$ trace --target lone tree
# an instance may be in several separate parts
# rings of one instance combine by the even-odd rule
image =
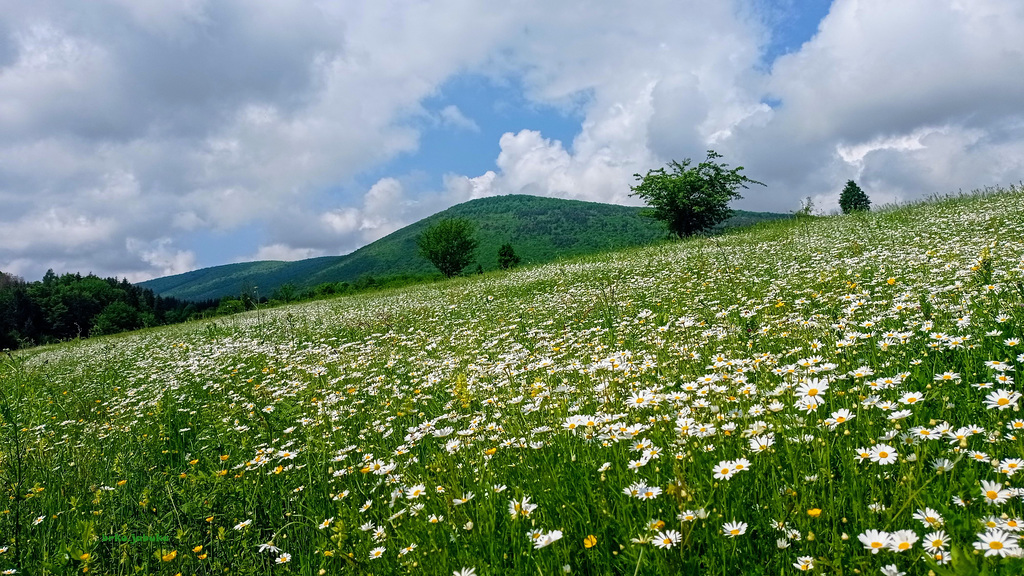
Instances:
[[[471,221],[464,219],[444,219],[427,228],[417,239],[420,255],[427,259],[443,274],[449,278],[457,275],[474,260],[474,253],[478,245],[477,241],[473,236],[475,228]]]
[[[727,219],[733,214],[728,205],[730,200],[741,197],[737,188],[748,188],[747,184],[766,185],[741,174],[743,166],[728,170],[728,165],[714,161],[723,156],[709,149],[706,161],[690,168],[691,161],[688,157],[681,163],[674,160],[669,163],[670,173],[664,168],[649,170],[646,176],[634,175],[642,183],[632,188],[632,196],[640,196],[653,210],[649,215],[654,218],[665,222],[672,233],[681,238],[688,237],[706,230]]]
[[[498,249],[498,264],[501,269],[509,269],[515,267],[521,262],[521,258],[516,254],[511,244],[509,243],[505,243]]]
[[[843,214],[848,214],[852,212],[867,211],[870,209],[870,200],[864,192],[853,180],[849,180],[840,195],[839,202]]]

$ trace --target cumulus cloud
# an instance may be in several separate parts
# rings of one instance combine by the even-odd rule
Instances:
[[[813,37],[766,67],[762,57],[772,38],[771,19],[753,3],[652,1],[642,9],[618,2],[526,2],[509,5],[447,0],[420,6],[397,0],[328,4],[302,0],[268,3],[192,0],[0,1],[0,268],[34,278],[49,268],[146,278],[200,264],[203,255],[181,248],[196,231],[261,229],[261,246],[238,251],[256,258],[285,259],[349,251],[459,201],[499,194],[524,193],[629,204],[633,174],[714,149],[770,187],[752,192],[739,207],[783,211],[796,208],[801,197],[810,196],[829,209],[846,179],[856,178],[877,203],[1024,179],[1024,74],[1023,4],[1014,0],[903,0],[836,0]],[[440,187],[418,174],[385,174],[363,190],[355,182],[396,158],[416,155],[424,129],[478,135],[481,124],[454,104],[425,107],[447,80],[466,72],[522,86],[526,100],[582,119],[572,141],[554,139],[537,126],[521,126],[501,136],[495,164],[470,174],[445,173]]]

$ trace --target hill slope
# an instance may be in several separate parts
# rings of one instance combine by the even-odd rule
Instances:
[[[478,225],[477,261],[486,271],[497,268],[497,250],[503,243],[510,242],[525,264],[545,263],[557,259],[619,248],[648,244],[666,236],[663,225],[642,215],[644,208],[523,195],[509,195],[474,200],[457,205],[405,227],[347,255],[323,257],[292,262],[264,261],[223,265],[147,281],[141,284],[161,295],[190,300],[205,300],[240,294],[243,290],[257,287],[259,294],[268,295],[287,282],[303,289],[327,282],[353,281],[365,275],[430,274],[436,271],[431,264],[417,255],[416,239],[426,227],[443,218],[467,218]],[[789,215],[738,211],[723,227],[746,225],[765,220],[785,218]]]

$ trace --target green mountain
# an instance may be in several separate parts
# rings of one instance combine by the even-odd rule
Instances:
[[[221,265],[140,283],[160,295],[195,301],[233,296],[256,289],[259,295],[269,295],[282,285],[291,284],[300,289],[330,282],[352,282],[365,275],[379,276],[431,274],[437,272],[430,263],[418,256],[416,239],[426,227],[443,218],[468,218],[477,224],[477,262],[486,270],[497,269],[497,250],[503,243],[510,242],[524,265],[548,262],[561,258],[650,243],[666,237],[664,225],[643,215],[643,208],[524,195],[508,195],[468,201],[423,219],[344,256],[329,256],[291,262],[265,261]],[[750,225],[760,221],[788,218],[788,214],[737,211],[731,219],[722,224],[722,228]]]

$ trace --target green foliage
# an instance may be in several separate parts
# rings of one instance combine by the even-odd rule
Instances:
[[[443,274],[449,278],[460,274],[464,268],[474,260],[478,241],[474,238],[475,226],[471,221],[464,219],[445,219],[429,227],[416,239],[420,255],[428,260]]]
[[[870,208],[870,200],[864,192],[853,180],[849,180],[846,184],[840,196],[839,203],[843,214],[848,214],[853,212],[868,211]]]
[[[642,183],[632,188],[632,196],[640,196],[652,209],[651,216],[666,223],[671,233],[681,238],[704,232],[729,218],[733,214],[728,205],[732,199],[741,198],[737,188],[748,188],[747,183],[765,185],[740,174],[744,167],[739,167],[729,170],[727,164],[715,162],[721,155],[709,149],[705,161],[692,168],[689,157],[681,163],[674,160],[669,163],[671,174],[663,168],[648,171],[647,175],[634,174],[635,178]]]
[[[97,315],[93,317],[91,335],[111,334],[143,328],[143,317],[137,308],[133,307],[122,301],[114,301],[108,305]]]
[[[801,201],[800,208],[794,211],[794,216],[799,219],[809,218],[813,216],[814,208],[814,202],[810,195]]]
[[[505,243],[498,249],[498,262],[499,268],[506,270],[519,265],[522,259],[515,253],[514,249],[510,243]]]

